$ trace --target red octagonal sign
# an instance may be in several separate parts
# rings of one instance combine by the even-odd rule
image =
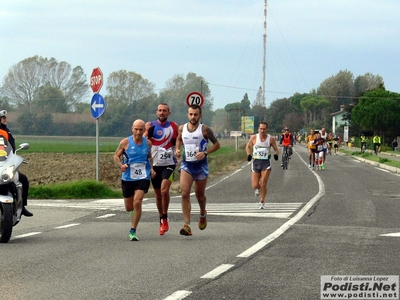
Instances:
[[[90,84],[92,89],[94,93],[98,93],[100,90],[103,84],[103,74],[99,67],[93,69],[90,79]]]

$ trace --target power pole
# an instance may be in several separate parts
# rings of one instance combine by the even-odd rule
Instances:
[[[267,29],[267,0],[265,0],[264,5],[264,25],[263,44],[263,49],[264,47],[263,56],[263,73],[262,92],[262,106],[265,106],[265,93],[266,69],[266,49]]]

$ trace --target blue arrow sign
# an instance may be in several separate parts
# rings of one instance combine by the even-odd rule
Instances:
[[[106,104],[104,98],[99,94],[94,94],[91,101],[91,111],[93,118],[98,119],[104,112],[106,108]]]

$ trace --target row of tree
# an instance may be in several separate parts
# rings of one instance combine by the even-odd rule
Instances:
[[[392,135],[399,134],[400,106],[399,94],[385,90],[384,83],[381,76],[368,73],[355,77],[349,70],[344,70],[324,80],[318,88],[303,94],[297,93],[288,98],[275,99],[268,108],[262,105],[262,92],[261,87],[252,102],[246,93],[241,100],[226,105],[224,109],[213,110],[213,99],[206,79],[191,72],[186,75],[176,75],[167,81],[165,88],[156,93],[154,84],[133,71],[120,70],[110,74],[106,81],[107,94],[105,98],[107,105],[106,113],[101,117],[100,126],[101,134],[107,136],[124,136],[130,133],[130,128],[133,120],[140,118],[147,121],[155,118],[155,111],[158,103],[167,103],[171,106],[173,120],[180,124],[187,122],[185,98],[191,91],[201,91],[205,99],[202,122],[212,124],[216,132],[240,130],[242,116],[255,116],[255,129],[261,121],[267,121],[271,131],[280,132],[285,125],[295,132],[305,129],[326,127],[331,129],[331,114],[338,111],[341,105],[345,105],[347,112],[345,116],[347,123],[352,126],[352,134],[357,134],[363,130],[375,131],[381,134]],[[37,55],[26,59],[11,67],[2,84],[0,92],[0,101],[1,109],[16,110],[23,112],[16,127],[21,134],[78,135],[94,135],[94,124],[60,124],[52,120],[51,113],[81,113],[90,114],[90,105],[87,100],[90,94],[87,76],[79,65],[73,68],[66,62],[59,62],[54,58],[44,58]]]

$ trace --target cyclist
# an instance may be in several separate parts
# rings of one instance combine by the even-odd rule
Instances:
[[[366,150],[366,143],[367,139],[365,135],[363,134],[365,133],[362,133],[360,138],[361,144],[361,152],[363,152],[363,147],[364,145]]]
[[[373,138],[373,140],[374,150],[377,155],[380,149],[381,141],[381,140],[380,136],[378,136],[377,133]]]
[[[288,151],[289,159],[290,159],[292,154],[293,140],[293,136],[290,132],[287,126],[284,129],[284,133],[281,135],[279,145],[284,147],[288,147]],[[283,166],[283,156],[285,152],[284,150],[282,154],[281,166]]]

